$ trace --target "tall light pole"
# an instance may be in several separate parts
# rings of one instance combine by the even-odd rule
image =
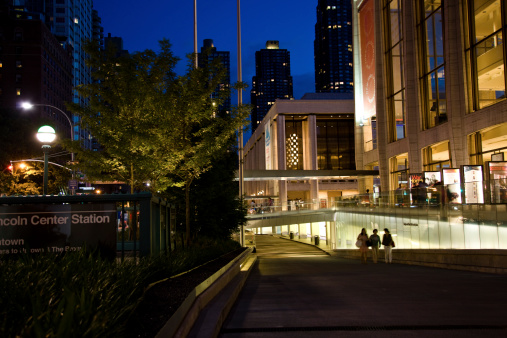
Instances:
[[[239,197],[241,201],[243,201],[244,187],[243,149],[243,127],[240,127],[238,135],[238,141],[239,171]],[[241,46],[241,19],[240,0],[237,0],[237,61],[238,79],[238,83],[242,82],[242,69]],[[242,89],[239,89],[238,94],[238,108],[241,108],[242,104]],[[245,227],[241,226],[240,240],[240,244],[244,247],[244,228]]]
[[[197,68],[198,68],[198,54],[197,31],[197,0],[194,0],[194,67]]]
[[[54,106],[47,104],[33,104],[28,102],[24,102],[20,105],[23,109],[28,110],[34,107],[35,106],[42,106],[49,107],[58,111],[66,118],[69,123],[70,127],[70,130],[71,140],[74,141],[74,130],[72,121],[66,113],[60,109]],[[74,153],[71,153],[71,161],[74,162]]]
[[[55,130],[50,126],[45,125],[45,126],[40,127],[37,133],[37,137],[39,141],[43,144],[42,147],[44,154],[44,167],[43,188],[43,195],[47,195],[48,191],[48,153],[52,143],[56,137]]]

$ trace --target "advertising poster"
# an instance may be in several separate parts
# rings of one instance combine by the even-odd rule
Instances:
[[[483,169],[481,165],[464,165],[463,170],[465,202],[467,204],[471,204],[484,203],[483,173]]]
[[[447,203],[452,204],[461,204],[462,202],[461,189],[461,185],[460,170],[455,168],[445,168],[447,169],[442,169],[442,173],[443,183],[445,190]]]
[[[437,183],[441,182],[441,175],[440,171],[426,171],[428,172],[424,172],[424,177],[425,183],[429,186],[433,186]]]
[[[423,176],[424,175],[420,173],[412,174],[412,172],[409,176],[409,187],[410,189],[419,185],[420,182],[424,181]]]
[[[489,181],[491,192],[491,203],[507,203],[507,162],[500,161],[498,162],[488,162],[488,167]]]
[[[70,251],[80,251],[84,245],[96,248],[107,254],[116,254],[116,208],[114,203],[106,203],[104,204],[73,204],[51,205],[30,205],[0,206],[0,255],[25,253],[62,253]]]

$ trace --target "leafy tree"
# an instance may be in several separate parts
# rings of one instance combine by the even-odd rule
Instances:
[[[238,231],[238,226],[246,222],[246,210],[243,203],[238,197],[238,193],[239,187],[238,182],[234,180],[238,164],[238,158],[237,153],[231,144],[231,150],[227,152],[217,161],[213,163],[213,167],[196,180],[192,194],[196,212],[193,227],[194,231],[200,235],[213,238],[227,238],[234,233]]]
[[[212,94],[223,82],[225,71],[218,59],[203,67],[195,68],[190,56],[186,75],[176,76],[173,71],[177,58],[173,57],[168,40],[161,40],[160,45],[161,50],[158,54],[150,50],[117,57],[114,51],[101,51],[95,42],[86,43],[85,50],[90,56],[88,64],[92,67],[95,83],[78,87],[78,92],[90,101],[88,108],[70,104],[69,109],[81,118],[81,126],[88,129],[102,147],[101,151],[90,151],[82,149],[76,143],[65,145],[76,152],[80,167],[91,180],[108,178],[128,182],[132,188],[140,189],[146,181],[150,183],[150,190],[163,193],[172,187],[183,188],[185,193],[185,223],[187,246],[191,237],[191,189],[195,180],[212,168],[213,164],[227,152],[237,129],[245,125],[248,112],[247,106],[236,108],[229,114],[221,114],[217,109],[231,93],[230,87],[224,87],[217,96]],[[243,88],[245,84],[236,84],[234,89]]]
[[[76,157],[79,162],[79,169],[85,172],[88,180],[109,179],[128,182],[132,192],[136,189],[142,189],[144,182],[151,182],[154,189],[158,189],[157,182],[165,173],[158,170],[160,159],[155,155],[154,142],[158,130],[157,126],[160,115],[157,104],[160,98],[175,77],[174,68],[178,59],[171,53],[169,40],[161,40],[159,53],[147,50],[117,57],[115,49],[101,50],[95,41],[87,43],[84,48],[90,57],[86,63],[93,69],[94,83],[78,86],[77,91],[90,101],[86,108],[76,104],[69,104],[69,109],[81,118],[81,127],[88,129],[102,147],[101,151],[85,150],[77,144],[66,146],[77,153]]]
[[[245,125],[249,111],[248,106],[234,107],[230,114],[219,114],[218,108],[231,93],[229,88],[225,87],[216,95],[212,95],[225,78],[225,70],[217,59],[200,68],[194,68],[192,55],[189,59],[187,73],[183,76],[178,77],[165,95],[164,106],[167,110],[160,135],[160,143],[164,145],[160,148],[163,152],[156,155],[165,159],[165,165],[170,173],[168,185],[183,187],[185,192],[185,224],[187,245],[190,245],[192,215],[190,202],[192,185],[195,180],[212,168],[214,163],[230,149],[230,143],[237,130]],[[244,89],[244,83],[234,85],[234,89]]]
[[[12,172],[2,172],[0,175],[0,193],[8,195],[41,195],[43,192],[43,181],[44,169],[43,163],[39,162],[27,162],[26,167],[20,168],[18,164],[14,165]],[[66,193],[68,182],[71,178],[71,173],[68,169],[50,164],[48,167],[48,194],[53,195],[57,195],[62,193]]]

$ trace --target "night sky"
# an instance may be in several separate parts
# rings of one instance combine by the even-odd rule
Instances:
[[[294,97],[299,100],[304,93],[314,92],[314,68],[313,47],[317,0],[242,0],[241,5],[242,47],[243,81],[249,84],[249,89],[243,94],[243,102],[249,103],[251,82],[255,69],[255,51],[265,48],[266,40],[280,40],[280,48],[289,49],[291,56],[291,72],[294,82]],[[152,0],[94,0],[94,8],[98,11],[101,18],[105,37],[110,32],[112,36],[123,37],[124,48],[132,52],[147,49],[158,50],[158,41],[163,38],[168,38],[173,46],[173,52],[181,59],[177,69],[178,74],[183,74],[186,67],[186,55],[193,52],[193,0],[156,1]],[[213,39],[218,51],[231,51],[231,82],[237,81],[237,0],[197,0],[198,34],[198,46],[199,52],[204,39]],[[232,104],[237,104],[237,98],[233,97]]]

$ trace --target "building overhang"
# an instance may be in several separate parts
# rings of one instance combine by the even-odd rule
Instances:
[[[371,176],[379,176],[379,170],[244,170],[244,181],[256,181],[279,180],[346,180],[357,179],[358,177]],[[236,173],[236,180],[239,180],[237,172]]]

